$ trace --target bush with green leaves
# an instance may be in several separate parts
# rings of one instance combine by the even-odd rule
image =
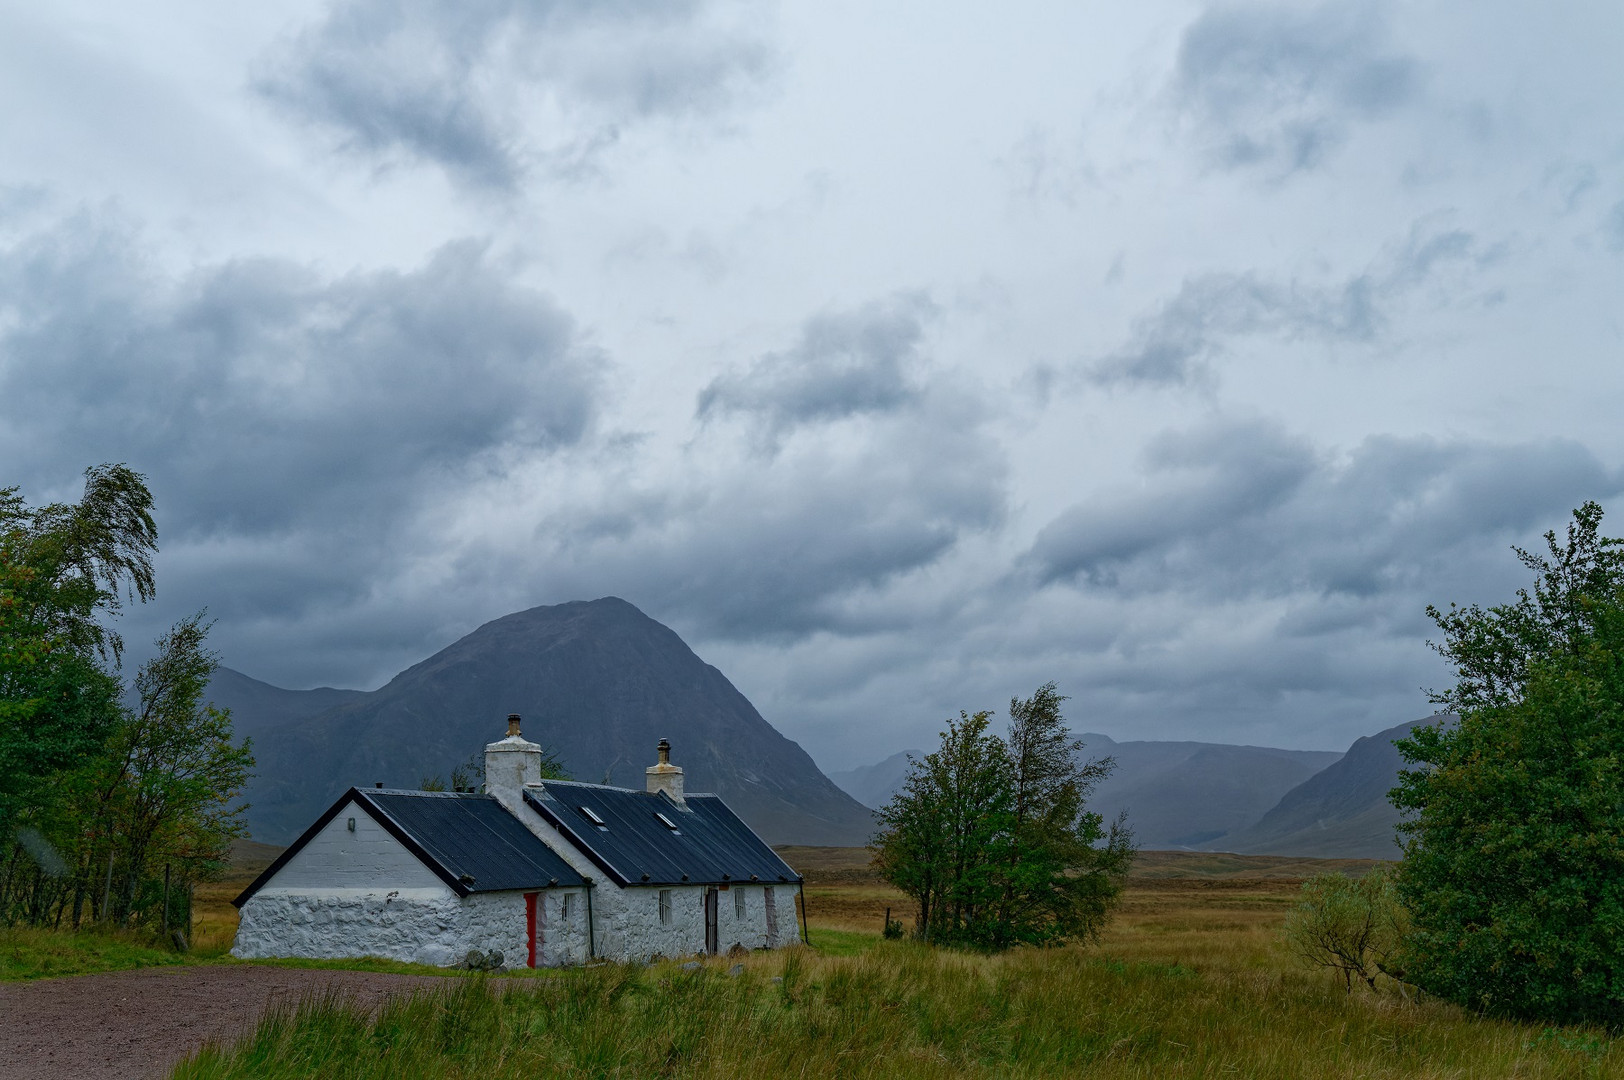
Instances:
[[[1304,883],[1300,895],[1282,930],[1288,947],[1308,965],[1330,968],[1342,976],[1346,990],[1350,992],[1355,978],[1376,991],[1379,975],[1401,978],[1395,960],[1408,925],[1408,915],[1398,899],[1391,872],[1383,867],[1357,878],[1334,872],[1319,873]]]
[[[1482,1011],[1539,1020],[1624,1025],[1624,632],[1624,543],[1600,536],[1601,507],[1591,502],[1576,511],[1564,542],[1547,533],[1548,554],[1517,553],[1535,576],[1534,589],[1501,606],[1428,610],[1445,634],[1437,648],[1456,667],[1457,683],[1434,698],[1459,717],[1415,730],[1397,744],[1407,763],[1391,800],[1410,816],[1397,888],[1413,919],[1402,957],[1407,979],[1432,993]]]

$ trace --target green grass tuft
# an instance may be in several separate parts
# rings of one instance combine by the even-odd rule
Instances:
[[[15,981],[155,966],[188,963],[189,957],[154,942],[147,937],[125,932],[82,931],[78,932],[23,928],[0,929],[0,981]]]

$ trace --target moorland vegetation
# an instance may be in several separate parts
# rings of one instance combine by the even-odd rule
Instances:
[[[14,486],[0,492],[0,926],[98,927],[146,931],[186,948],[193,885],[220,875],[231,840],[243,834],[239,796],[253,762],[248,745],[233,743],[229,715],[203,702],[216,659],[205,646],[208,627],[201,613],[182,620],[158,640],[156,651],[127,687],[122,674],[123,640],[106,622],[127,602],[152,598],[157,532],[145,478],[122,464],[89,468],[81,501],[30,507]]]

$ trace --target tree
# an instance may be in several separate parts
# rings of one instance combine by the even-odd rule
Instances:
[[[1058,707],[1064,700],[1050,682],[1028,700],[1011,700],[1009,738],[988,734],[991,713],[962,714],[943,731],[940,749],[912,762],[901,791],[878,814],[881,826],[873,841],[874,863],[881,875],[916,901],[916,931],[927,940],[1000,948],[1019,943],[1052,943],[1096,934],[1115,898],[1132,855],[1131,836],[1119,821],[1107,831],[1098,815],[1085,810],[1086,795],[1112,768],[1111,761],[1081,762],[1082,744],[1070,738]]]
[[[158,641],[159,653],[143,666],[135,681],[140,707],[128,711],[110,738],[97,781],[101,794],[100,826],[122,862],[122,899],[117,908],[124,923],[132,922],[143,908],[142,889],[155,881],[154,865],[177,867],[184,882],[205,880],[224,865],[231,840],[246,835],[240,796],[253,764],[250,744],[234,745],[229,712],[205,703],[204,695],[219,658],[203,646],[208,629],[197,614],[181,621]]]
[[[202,700],[217,659],[203,646],[207,631],[200,615],[183,620],[159,641],[158,655],[142,667],[134,682],[137,707],[123,706],[122,639],[108,623],[126,601],[151,599],[157,534],[145,478],[122,464],[88,469],[81,501],[30,508],[14,488],[0,489],[0,844],[0,923],[79,924],[84,914],[131,924],[163,912],[164,881],[183,886],[219,872],[231,839],[242,834],[240,795],[252,761],[247,745],[233,745],[229,715]]]
[[[1343,977],[1346,991],[1350,992],[1355,977],[1375,991],[1379,973],[1398,979],[1396,956],[1408,928],[1408,915],[1398,899],[1390,870],[1382,866],[1357,879],[1334,871],[1318,874],[1303,883],[1298,902],[1288,915],[1283,931],[1287,946],[1307,964],[1331,968]]]
[[[1457,720],[1419,729],[1396,744],[1408,764],[1390,798],[1411,819],[1401,828],[1408,840],[1396,884],[1414,922],[1403,947],[1405,978],[1432,993],[1487,1012],[1553,1021],[1624,1022],[1624,814],[1624,544],[1600,535],[1601,507],[1591,501],[1575,512],[1564,543],[1546,533],[1547,554],[1516,553],[1535,578],[1533,592],[1519,589],[1515,601],[1489,608],[1427,609],[1445,635],[1435,647],[1455,668],[1457,683],[1432,698],[1455,711]]]
[[[152,555],[156,552],[156,528],[151,514],[152,500],[143,477],[122,464],[88,468],[81,502],[29,508],[14,487],[0,489],[0,837],[8,836],[50,791],[44,780],[94,750],[117,721],[120,686],[115,672],[123,641],[100,620],[119,611],[123,598],[149,599],[153,593]]]
[[[1100,815],[1086,810],[1086,797],[1114,768],[1114,759],[1084,760],[1084,743],[1071,737],[1060,708],[1065,699],[1052,681],[1039,688],[1029,700],[1011,699],[1006,750],[1010,765],[1012,834],[994,940],[999,944],[1094,935],[1116,897],[1132,855],[1131,838],[1121,820],[1107,829]]]

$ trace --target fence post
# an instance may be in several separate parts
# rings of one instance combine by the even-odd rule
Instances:
[[[166,861],[164,871],[164,880],[162,898],[162,938],[167,941],[169,936],[169,910],[171,879],[171,864]]]

